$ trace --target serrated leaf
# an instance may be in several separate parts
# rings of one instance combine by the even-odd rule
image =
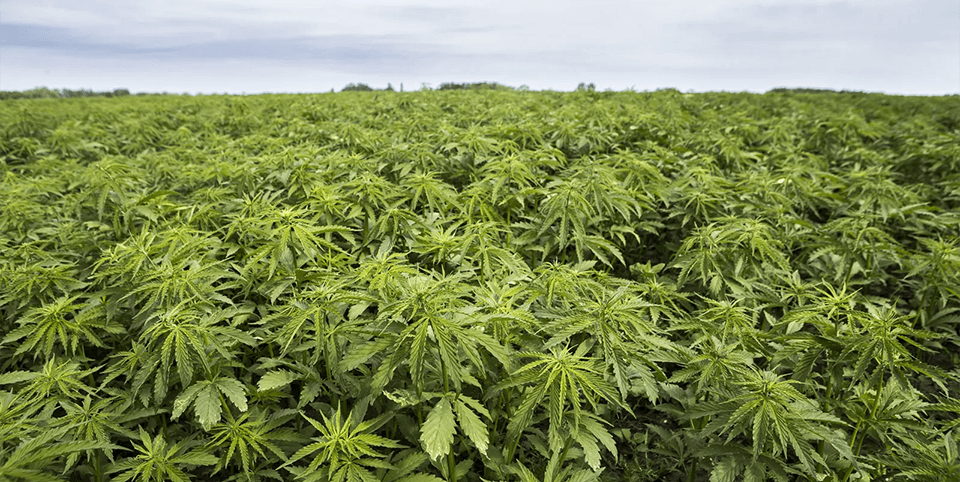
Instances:
[[[176,458],[176,462],[191,465],[215,465],[219,460],[217,456],[202,452],[192,452]]]
[[[734,457],[724,457],[719,463],[715,464],[710,474],[710,482],[736,482],[739,473],[741,468]]]
[[[198,392],[209,384],[209,382],[200,382],[193,385],[179,395],[174,402],[174,409],[171,416],[174,420],[178,419],[196,397]]]
[[[424,423],[421,428],[421,434],[420,439],[423,444],[425,451],[430,455],[431,459],[435,460],[448,453],[453,442],[456,429],[456,425],[453,411],[449,402],[445,397],[441,397],[438,403],[429,413]]]
[[[475,445],[482,454],[486,455],[489,442],[488,431],[487,427],[476,413],[475,413],[462,401],[458,399],[454,406],[459,424],[460,428],[463,432]]]
[[[599,446],[596,441],[591,435],[581,434],[581,436],[577,438],[577,440],[583,449],[584,453],[584,459],[591,468],[595,471],[600,470],[600,465],[601,459]]]
[[[592,482],[597,480],[604,470],[604,468],[600,468],[599,470],[595,471],[591,471],[584,469],[577,470],[572,473],[567,480],[567,482]]]
[[[209,430],[212,426],[220,421],[221,415],[221,402],[219,396],[219,392],[213,384],[209,384],[197,393],[195,404],[195,412],[204,429]]]
[[[351,306],[348,311],[348,320],[354,320],[360,316],[369,307],[369,303],[362,303]]]
[[[753,460],[747,467],[745,471],[743,481],[746,482],[764,482],[767,480],[764,465],[757,460]]]
[[[233,378],[218,378],[216,384],[221,393],[235,406],[242,412],[247,411],[247,403],[245,390],[245,386],[239,381]]]
[[[7,372],[9,373],[0,374],[0,385],[18,383],[35,379],[41,376],[40,372],[21,371]]]
[[[442,479],[433,475],[418,473],[406,476],[398,480],[397,482],[444,482],[444,479]]]
[[[291,383],[299,378],[299,375],[289,371],[283,370],[273,370],[263,375],[258,383],[258,391],[265,391],[283,387]]]
[[[32,324],[27,324],[11,331],[0,341],[0,345],[6,344],[10,342],[18,340],[33,333],[37,329],[36,325]]]
[[[311,382],[304,385],[301,391],[297,408],[300,409],[313,402],[322,390],[323,386],[320,382]]]

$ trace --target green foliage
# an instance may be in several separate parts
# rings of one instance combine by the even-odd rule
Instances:
[[[133,457],[120,461],[109,468],[106,473],[120,473],[111,480],[118,482],[134,481],[153,482],[167,481],[186,482],[193,480],[189,473],[184,471],[184,467],[214,465],[217,461],[216,457],[199,450],[188,451],[189,440],[185,440],[169,446],[161,433],[151,438],[144,429],[140,427],[140,438],[141,444],[132,444],[138,454]]]
[[[29,95],[48,99],[0,101],[0,481],[272,480],[426,482],[652,480],[766,481],[951,480],[958,478],[960,275],[960,151],[957,147],[960,100],[782,89],[767,94],[598,92],[586,82],[573,93],[516,91],[493,83],[443,84],[435,90],[308,95],[206,96],[91,98],[88,91],[37,90]],[[343,90],[374,90],[359,83]]]
[[[436,90],[444,91],[445,90],[513,90],[512,88],[496,82],[478,82],[464,83],[446,82],[439,85]]]
[[[364,83],[348,83],[341,91],[372,91],[375,90],[368,85]]]
[[[60,98],[91,97],[121,97],[131,95],[129,90],[124,88],[118,88],[111,91],[94,91],[90,89],[80,89],[76,90],[68,89],[51,89],[44,87],[39,87],[23,91],[0,91],[0,100],[13,99],[37,99]]]
[[[322,423],[303,415],[305,419],[319,432],[318,436],[313,438],[314,442],[304,447],[291,456],[284,466],[292,464],[308,456],[316,454],[307,467],[301,468],[294,467],[293,473],[300,479],[307,481],[327,480],[334,481],[359,480],[378,480],[370,469],[394,469],[391,465],[381,461],[386,455],[376,452],[375,448],[403,448],[394,441],[368,432],[386,421],[382,419],[357,422],[352,411],[344,419],[339,408],[330,418],[322,413]]]

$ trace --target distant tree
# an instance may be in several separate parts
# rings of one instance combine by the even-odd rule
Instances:
[[[462,83],[458,83],[446,82],[448,83],[443,83],[438,86],[437,90],[516,90],[511,87],[495,82],[484,82]]]
[[[364,83],[348,83],[340,92],[351,91],[373,91],[374,89],[368,85]]]
[[[669,92],[675,94],[681,94],[680,90],[674,87],[663,87],[656,89],[655,92]]]
[[[60,91],[43,87],[37,87],[37,88],[21,91],[6,91],[0,92],[0,99],[27,99],[50,98],[57,98],[61,97]]]
[[[88,90],[81,89],[77,90],[69,89],[62,89],[61,94],[63,97],[68,98],[83,97]]]

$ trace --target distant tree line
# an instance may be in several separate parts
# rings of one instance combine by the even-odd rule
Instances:
[[[28,99],[51,98],[68,98],[91,97],[121,97],[131,95],[130,91],[124,88],[120,88],[109,91],[96,91],[89,89],[51,89],[44,87],[35,88],[23,91],[0,91],[0,100],[9,99]],[[136,95],[147,95],[142,93]]]
[[[780,87],[769,90],[768,93],[809,93],[814,94],[829,93],[852,94],[864,94],[867,92],[860,91],[840,90],[816,88],[790,88]]]
[[[75,98],[86,97],[121,97],[133,95],[139,96],[150,95],[180,95],[180,94],[140,92],[132,95],[128,89],[120,88],[109,91],[95,91],[91,89],[52,89],[44,87],[39,87],[22,91],[0,91],[0,100],[13,99]],[[464,83],[446,82],[433,89],[424,84],[421,90],[499,90],[526,91],[530,89],[525,85],[516,88],[495,82],[478,82]],[[768,93],[789,93],[816,94],[827,93],[850,94],[867,94],[862,91],[839,90],[816,88],[792,88],[780,87],[769,90]],[[376,89],[365,83],[349,83],[340,91],[380,91],[395,92],[394,87],[389,82],[386,88]],[[596,92],[595,84],[580,82],[575,91]],[[661,88],[656,91],[670,90],[678,91],[672,88]]]
[[[149,95],[180,95],[180,94],[140,92],[132,95],[128,89],[120,88],[109,91],[95,91],[91,89],[52,89],[45,87],[39,87],[22,91],[0,91],[0,100],[15,99],[79,98],[84,97],[120,97],[134,95],[138,96]],[[455,90],[491,90],[524,91],[530,90],[528,86],[513,87],[495,82],[467,82],[463,83],[445,82],[434,88],[430,88],[427,84],[423,84],[420,90],[436,90],[440,91]],[[358,82],[348,84],[342,88],[340,92],[348,92],[352,91],[365,92],[383,91],[388,92],[397,91],[389,82],[386,87],[381,89],[374,88],[367,84]],[[580,83],[577,88],[578,91],[596,92],[596,88],[594,83]],[[404,91],[401,83],[400,91]]]
[[[494,82],[457,83],[448,82],[446,83],[441,83],[436,90],[517,90],[515,88]]]
[[[424,90],[438,90],[440,91],[449,90],[528,90],[527,86],[521,86],[520,88],[516,88],[495,82],[482,82],[464,83],[444,82],[434,89],[430,89],[425,83],[422,88]],[[348,83],[340,92],[355,91],[387,91],[391,92],[396,91],[389,82],[385,89],[376,89],[364,83]]]

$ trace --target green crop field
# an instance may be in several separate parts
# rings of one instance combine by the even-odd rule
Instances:
[[[720,93],[472,90],[346,93],[313,95],[183,96],[0,100],[0,481],[571,481],[957,481],[960,472],[960,97],[912,97],[826,92]]]

